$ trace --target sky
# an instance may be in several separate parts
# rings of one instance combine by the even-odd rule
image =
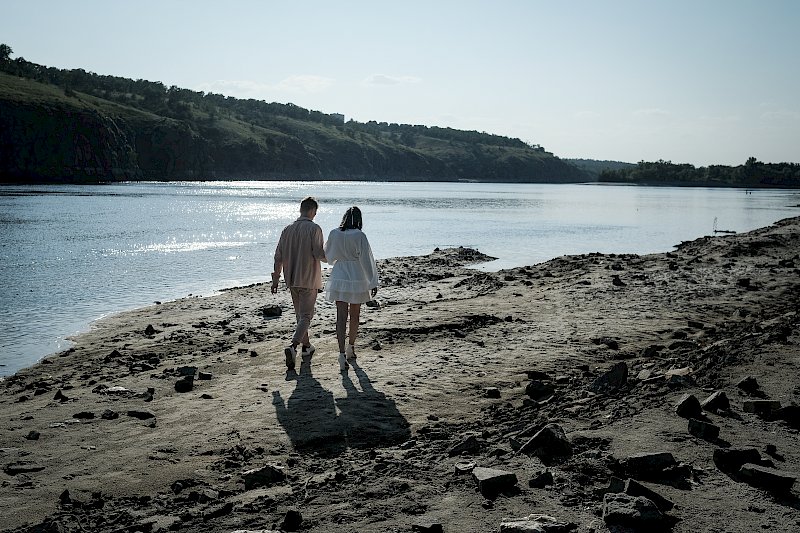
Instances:
[[[542,146],[559,157],[633,162],[663,160],[700,166],[742,164],[751,156],[765,162],[800,162],[800,0],[452,0],[354,1],[137,0],[3,0],[0,12],[0,42],[13,47],[12,56],[53,67],[75,68],[241,98],[290,103],[321,112],[344,114],[347,119],[458,128],[514,137]]]

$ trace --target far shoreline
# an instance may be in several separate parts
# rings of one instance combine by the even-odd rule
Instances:
[[[761,190],[785,190],[789,191],[800,190],[800,185],[795,186],[758,184],[754,186],[734,184],[722,184],[714,182],[695,182],[691,183],[676,181],[642,182],[631,182],[592,180],[565,181],[549,180],[545,181],[454,179],[431,179],[425,176],[418,179],[398,179],[370,177],[360,178],[325,178],[313,177],[305,178],[289,177],[273,178],[263,177],[239,179],[235,178],[228,179],[215,177],[207,179],[126,180],[116,181],[107,180],[97,181],[76,180],[72,181],[53,180],[49,181],[0,181],[0,187],[37,186],[107,186],[127,184],[169,184],[184,183],[193,184],[216,183],[254,183],[258,182],[271,183],[289,182],[294,183],[403,183],[408,184],[431,183],[443,184],[447,183],[463,184],[542,185],[593,185],[680,188]]]

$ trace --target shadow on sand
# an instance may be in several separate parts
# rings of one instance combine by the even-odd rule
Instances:
[[[278,421],[285,430],[297,452],[326,456],[338,456],[348,448],[364,449],[377,445],[390,445],[407,441],[410,437],[409,424],[398,410],[394,402],[375,389],[364,370],[354,363],[351,367],[357,378],[360,390],[346,373],[342,373],[342,383],[347,393],[346,397],[335,400],[333,393],[325,389],[313,375],[310,360],[302,360],[299,374],[292,371],[287,372],[287,380],[296,380],[296,387],[286,402],[277,390],[273,392],[273,403]]]

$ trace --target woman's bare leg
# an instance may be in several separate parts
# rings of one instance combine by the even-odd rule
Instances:
[[[348,315],[348,302],[336,301],[337,316],[336,321],[336,332],[339,349],[339,353],[345,353],[345,348],[346,330]]]
[[[349,304],[349,345],[354,346],[357,337],[360,315],[361,304]]]

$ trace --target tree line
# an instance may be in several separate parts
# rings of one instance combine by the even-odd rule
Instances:
[[[764,163],[751,156],[743,165],[735,166],[713,165],[698,168],[689,164],[675,164],[670,161],[640,162],[634,167],[604,170],[599,176],[600,182],[678,185],[726,186],[737,187],[800,187],[800,164],[787,162],[779,163]]]
[[[30,62],[21,57],[11,59],[13,50],[8,44],[0,44],[0,71],[16,76],[61,87],[68,96],[79,92],[175,119],[189,119],[201,114],[208,120],[213,120],[221,115],[230,116],[264,127],[273,126],[276,118],[286,118],[311,122],[340,129],[351,136],[359,132],[372,135],[388,135],[409,146],[414,146],[417,135],[458,143],[529,149],[542,153],[547,153],[543,147],[537,144],[528,144],[519,139],[475,131],[371,121],[363,123],[352,120],[344,122],[341,115],[329,114],[303,108],[291,103],[273,103],[252,99],[240,99],[210,92],[196,91],[175,86],[168,87],[160,81],[136,80],[117,76],[101,75],[81,69],[59,69]]]

